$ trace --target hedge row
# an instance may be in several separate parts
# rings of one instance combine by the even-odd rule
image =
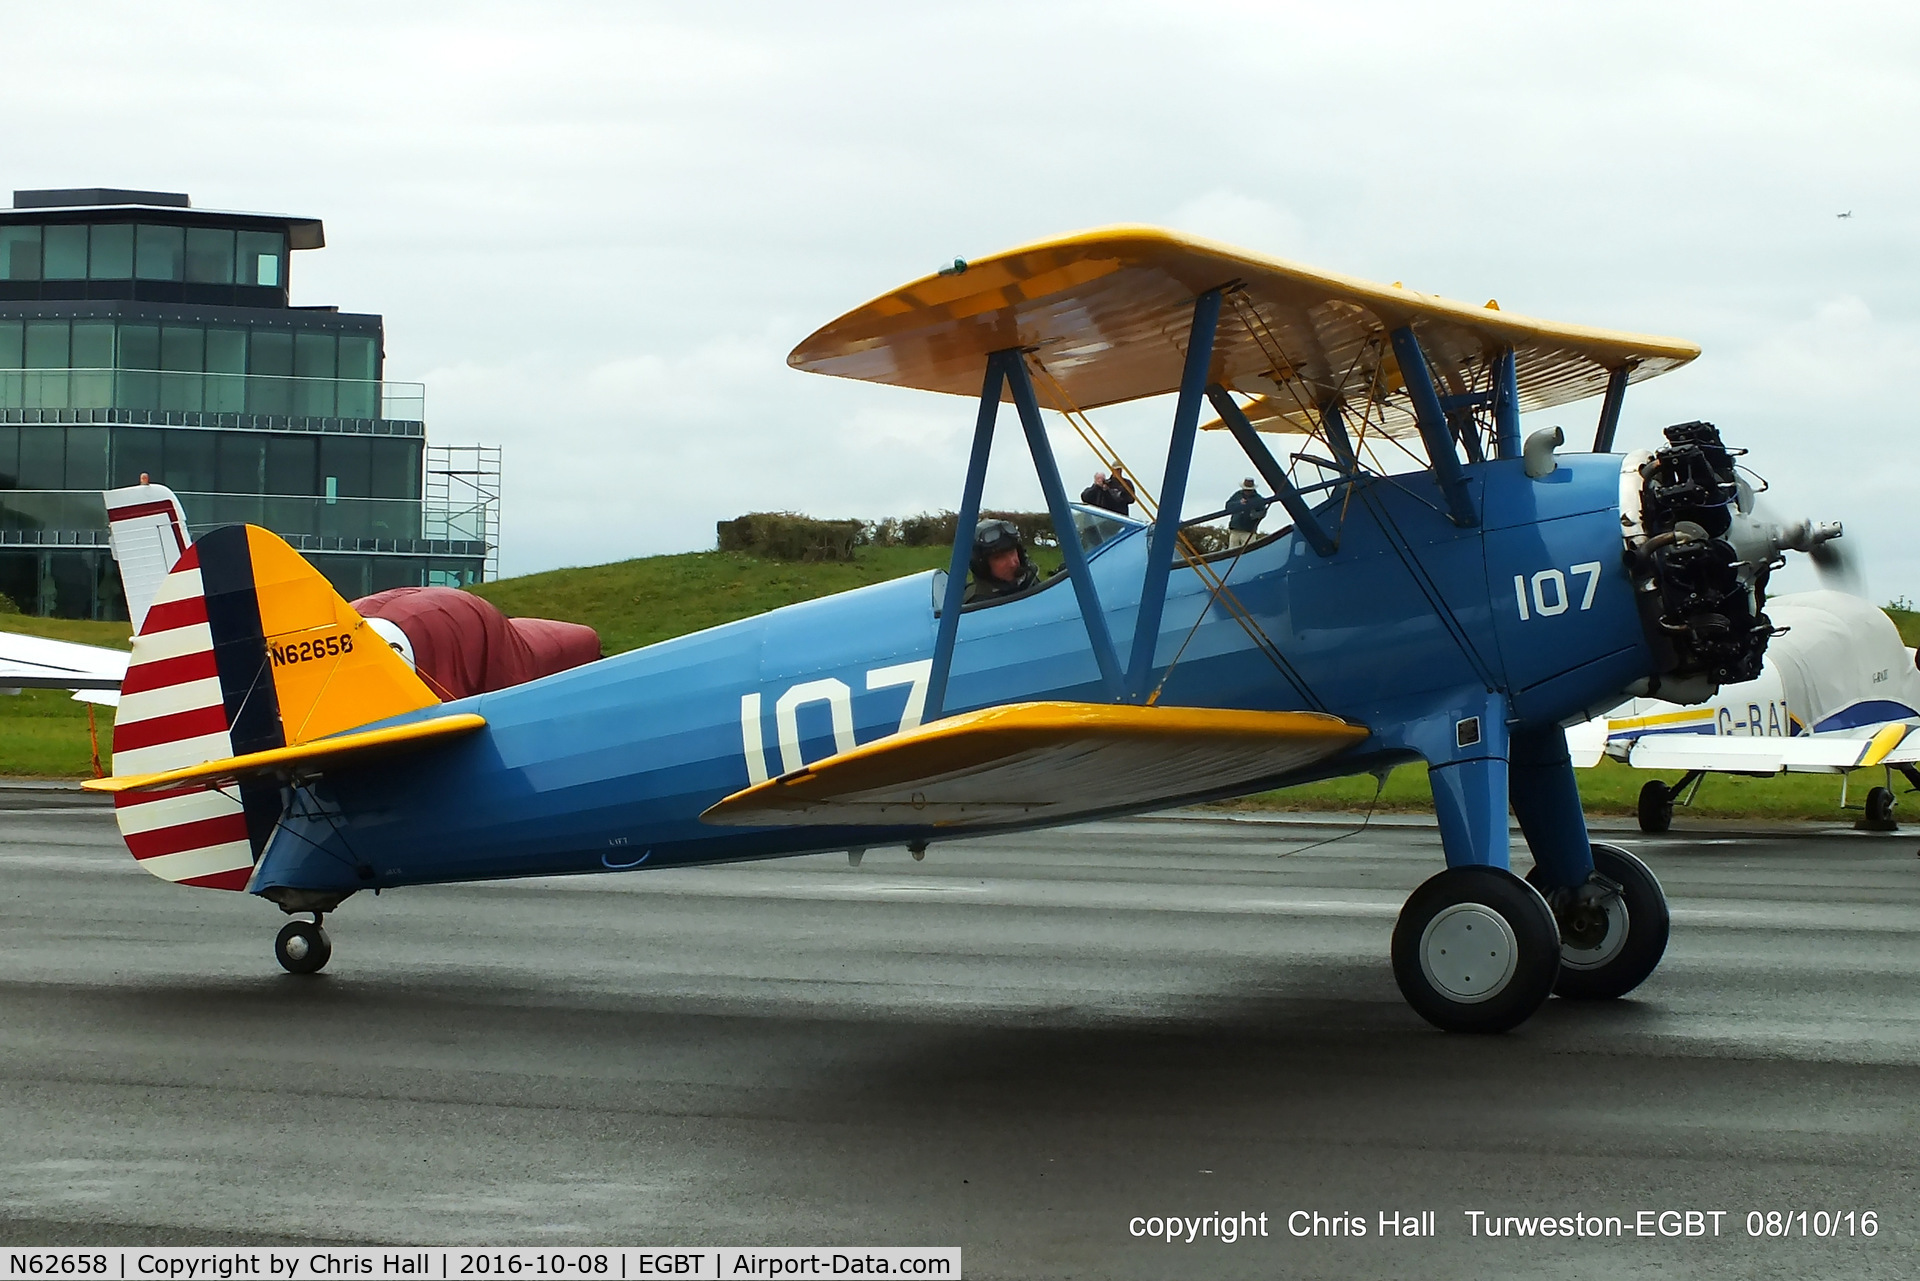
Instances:
[[[868,522],[853,520],[822,520],[791,512],[757,512],[716,523],[717,545],[721,551],[739,551],[769,558],[796,561],[852,561],[857,546],[950,546],[954,538],[958,515],[950,511]],[[1051,548],[1059,546],[1048,513],[987,511],[982,519],[1004,519],[1014,524],[1030,548]]]
[[[769,558],[796,561],[852,561],[858,546],[950,546],[955,536],[957,513],[944,511],[865,522],[857,520],[822,520],[791,512],[759,512],[716,523],[717,545],[721,551],[738,551]],[[1001,519],[1013,523],[1030,549],[1054,549],[1060,546],[1050,516],[1044,512],[988,511],[982,512],[982,519]],[[1226,547],[1226,531],[1212,526],[1191,526],[1184,531],[1187,540],[1201,555],[1216,552]]]

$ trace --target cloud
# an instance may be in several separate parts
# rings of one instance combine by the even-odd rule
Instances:
[[[956,503],[971,417],[965,402],[793,373],[783,355],[818,324],[943,262],[1102,222],[1161,221],[1333,269],[1531,314],[1699,340],[1703,359],[1629,393],[1622,443],[1650,444],[1666,422],[1712,418],[1793,501],[1859,528],[1879,590],[1920,595],[1909,508],[1920,477],[1908,446],[1920,291],[1920,169],[1898,162],[1920,125],[1920,14],[1883,6],[1616,4],[1600,22],[1584,9],[1493,0],[1470,21],[1428,5],[982,3],[965,10],[870,4],[331,5],[296,9],[176,1],[172,4],[40,5],[9,15],[9,173],[15,187],[108,184],[190,190],[203,206],[284,210],[326,219],[330,248],[294,260],[295,301],[384,314],[390,375],[426,380],[433,438],[505,447],[505,566],[514,571],[707,544],[712,521],[759,505],[872,516]],[[1158,472],[1168,408],[1143,404],[1101,415],[1141,475]],[[1231,489],[1245,465],[1204,439],[1195,463],[1196,492]],[[1011,504],[1036,498],[1013,435],[996,457],[995,492]],[[1092,461],[1068,433],[1055,439],[1070,478]],[[1555,410],[1577,441],[1598,409]]]

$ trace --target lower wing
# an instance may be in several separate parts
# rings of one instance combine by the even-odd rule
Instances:
[[[1309,713],[1038,702],[1003,706],[961,714],[833,756],[729,796],[701,815],[707,823],[744,826],[827,825],[978,827],[1062,819],[1125,808],[1140,809],[1281,779],[1360,743],[1370,731],[1334,717]]]

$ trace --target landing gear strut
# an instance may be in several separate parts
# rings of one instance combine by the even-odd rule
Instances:
[[[313,921],[292,921],[285,925],[275,939],[275,954],[278,961],[288,972],[296,974],[315,974],[328,963],[332,953],[331,940],[322,926],[323,914],[315,912]]]
[[[1550,995],[1560,968],[1560,932],[1544,899],[1532,887],[1505,869],[1468,865],[1443,870],[1416,889],[1403,908],[1393,934],[1391,951],[1394,973],[1404,997],[1418,1014],[1445,1031],[1505,1032],[1527,1019]]]
[[[1666,899],[1657,879],[1642,861],[1618,846],[1591,844],[1594,873],[1584,885],[1552,891],[1547,900],[1558,923],[1561,942],[1559,975],[1553,990],[1563,998],[1595,1000],[1620,998],[1651,975],[1661,959],[1669,938],[1670,916]],[[1538,867],[1526,879],[1538,888],[1540,875]]]

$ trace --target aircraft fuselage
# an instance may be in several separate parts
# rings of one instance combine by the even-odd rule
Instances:
[[[706,807],[760,779],[915,725],[934,648],[941,575],[926,572],[715,628],[394,721],[472,710],[487,718],[484,732],[410,760],[406,770],[344,769],[301,791],[262,857],[252,889],[345,890],[449,881],[713,863],[940,838],[937,828],[723,828],[699,822]],[[1315,776],[1363,772],[1418,758],[1439,767],[1486,743],[1465,741],[1470,721],[1499,747],[1516,727],[1556,725],[1604,711],[1655,669],[1623,560],[1620,457],[1575,454],[1542,479],[1528,479],[1518,458],[1467,467],[1478,526],[1455,526],[1429,472],[1366,479],[1322,504],[1321,521],[1338,535],[1338,551],[1324,558],[1291,532],[1212,563],[1284,664],[1213,596],[1198,571],[1175,563],[1153,661],[1162,704],[1329,712],[1375,731],[1361,746],[1326,763]],[[945,712],[1035,699],[1109,701],[1072,588],[1064,574],[1028,596],[966,612],[961,618]],[[1150,530],[1136,526],[1089,554],[1102,610],[1115,638],[1132,636]]]

